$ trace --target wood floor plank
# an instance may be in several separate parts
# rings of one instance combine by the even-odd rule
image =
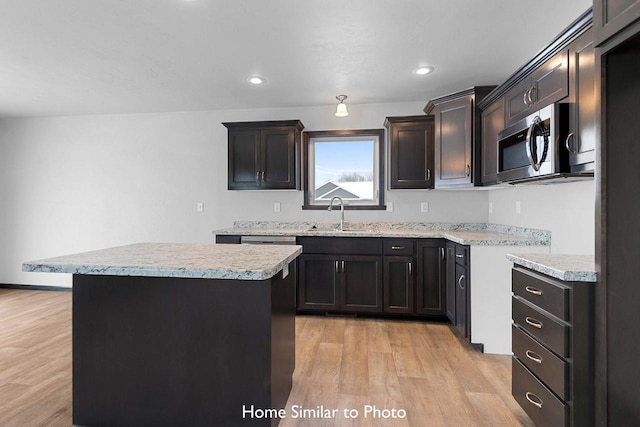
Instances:
[[[486,355],[477,352],[458,335],[453,326],[440,322],[325,317],[319,316],[297,316],[296,321],[296,367],[293,377],[293,386],[286,408],[289,416],[281,421],[280,427],[341,427],[350,425],[372,427],[422,427],[479,426],[534,427],[532,422],[511,396],[511,356]],[[0,289],[0,427],[69,427],[71,423],[71,292],[61,292]],[[341,411],[337,418],[291,417],[293,404],[306,409],[322,408]],[[364,408],[406,410],[406,418],[387,419],[371,416],[364,418]],[[345,419],[343,409],[355,409],[359,411],[358,419]]]

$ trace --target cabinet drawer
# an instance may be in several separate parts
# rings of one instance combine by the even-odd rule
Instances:
[[[512,269],[512,290],[514,294],[526,300],[557,317],[566,321],[570,321],[569,314],[569,296],[570,288],[547,277],[517,267]]]
[[[410,256],[414,256],[414,241],[411,239],[383,239],[383,254],[386,255]]]
[[[468,265],[469,255],[469,248],[468,246],[460,245],[456,245],[455,248],[455,253],[456,263],[460,264],[461,265],[466,266]]]
[[[381,255],[382,251],[382,238],[367,237],[363,238],[359,237],[299,237],[296,242],[303,247],[303,252],[307,254],[327,254],[350,255]]]
[[[569,334],[570,326],[545,314],[541,311],[537,310],[515,295],[512,300],[512,316],[515,323],[560,356],[565,357],[569,357]]]
[[[516,326],[512,325],[512,344],[513,354],[548,387],[557,395],[564,400],[569,400],[568,376],[569,370],[569,364],[564,360],[558,357]]]
[[[525,367],[515,358],[512,358],[512,395],[533,421],[536,426],[546,426],[553,427],[569,425],[569,416],[568,405],[559,399]]]

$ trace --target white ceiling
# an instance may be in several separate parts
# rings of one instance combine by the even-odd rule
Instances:
[[[500,83],[542,48],[592,4],[588,0],[206,0],[0,0],[0,117],[43,116],[308,106],[333,104],[337,94],[348,94],[347,103],[379,103],[423,101],[472,86]],[[437,70],[429,76],[416,76],[411,72],[420,65],[433,65]],[[266,77],[267,83],[257,88],[246,81],[253,73]]]

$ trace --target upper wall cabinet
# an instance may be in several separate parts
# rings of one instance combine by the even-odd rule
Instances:
[[[483,185],[490,185],[498,183],[498,133],[505,128],[505,97],[503,96],[490,103],[481,114],[482,128],[481,170],[482,174],[481,180]]]
[[[390,149],[389,162],[390,178],[389,189],[432,189],[434,184],[433,178],[434,126],[434,116],[418,116],[387,117],[384,124],[388,131],[388,137]]]
[[[507,125],[511,124],[518,120],[523,118],[544,107],[562,99],[568,96],[569,92],[568,84],[569,80],[568,51],[565,49],[555,55],[533,71],[530,75],[522,80],[510,90],[506,93],[507,118]]]
[[[640,21],[640,0],[594,0],[593,5],[595,35],[595,45],[599,46],[610,39],[613,36],[628,28],[632,24]],[[620,39],[625,39],[629,37],[632,32],[626,34]]]
[[[595,165],[596,125],[596,93],[595,70],[595,54],[593,34],[591,27],[569,45],[570,77],[570,94],[569,133],[564,142],[564,146],[569,152],[569,161],[572,172],[594,171]]]
[[[282,121],[242,122],[222,123],[228,130],[228,190],[282,189],[300,189],[300,171],[299,166],[301,133],[304,126],[297,120]]]
[[[481,110],[477,108],[477,103],[489,93],[495,86],[488,87],[475,87],[462,92],[431,100],[424,109],[425,113],[434,115],[435,130],[434,135],[435,139],[434,150],[435,188],[462,187],[467,187],[481,184],[480,172],[481,136]]]

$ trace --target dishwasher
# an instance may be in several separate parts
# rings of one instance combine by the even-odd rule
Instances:
[[[296,245],[296,236],[241,236],[241,244],[246,244],[269,245]]]

